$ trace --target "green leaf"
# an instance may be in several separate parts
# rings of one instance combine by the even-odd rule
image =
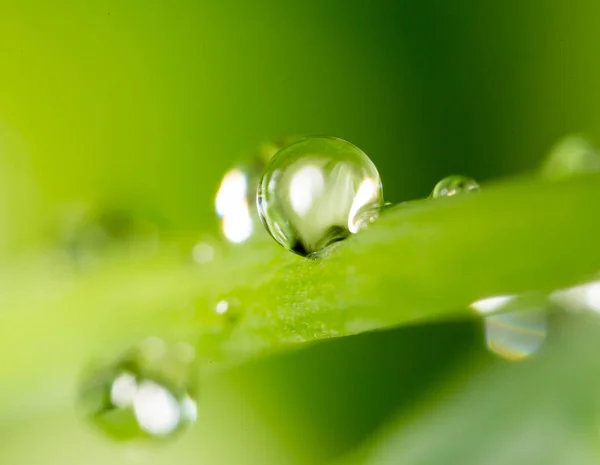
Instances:
[[[596,464],[600,458],[597,439],[600,426],[600,374],[597,368],[599,362],[600,344],[598,337],[600,322],[595,316],[569,318],[563,315],[553,321],[552,336],[547,345],[538,356],[520,363],[497,361],[483,364],[473,371],[473,357],[483,359],[482,354],[472,355],[461,370],[431,393],[407,414],[400,414],[359,450],[339,462],[339,465],[370,465],[399,464],[446,465],[450,463],[463,465],[492,464],[531,465]]]
[[[195,341],[205,369],[209,371],[263,354],[313,340],[346,335],[423,320],[467,315],[466,306],[475,300],[493,295],[533,290],[551,290],[585,280],[599,270],[597,201],[600,197],[600,176],[590,175],[556,182],[522,179],[489,187],[479,194],[465,197],[409,202],[388,210],[372,228],[338,245],[315,260],[297,258],[271,242],[250,244],[211,266],[182,265],[181,256],[168,246],[163,254],[144,262],[130,262],[116,258],[85,274],[51,261],[8,265],[3,272],[0,325],[5,330],[0,342],[0,352],[13,355],[0,366],[0,378],[11,381],[0,386],[0,410],[36,409],[29,393],[47,389],[47,395],[35,395],[36,402],[67,400],[81,367],[96,355],[117,352],[138,339],[149,335]],[[227,316],[215,313],[216,302],[223,299],[232,302]]]

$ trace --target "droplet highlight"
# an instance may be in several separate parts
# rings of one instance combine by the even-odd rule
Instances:
[[[195,398],[195,373],[194,364],[195,354],[192,346],[185,343],[170,345],[157,338],[148,338],[126,352],[114,362],[89,370],[82,380],[79,398],[79,406],[84,416],[108,436],[118,440],[128,440],[144,438],[159,439],[170,437],[197,419],[197,408]]]
[[[268,164],[258,186],[257,203],[261,219],[269,234],[286,249],[303,256],[318,252],[331,244],[359,231],[376,218],[383,203],[383,195],[380,177],[374,164],[359,148],[344,140],[331,137],[312,137],[303,139],[280,150]]]
[[[260,177],[269,161],[276,152],[284,146],[297,140],[297,137],[290,136],[273,141],[262,143],[253,154],[228,171],[223,177],[218,188],[215,199],[215,209],[220,221],[220,228],[223,235],[229,242],[236,244],[243,243],[250,239],[258,230],[262,230],[256,209],[256,192]]]
[[[452,175],[443,179],[437,183],[431,195],[432,198],[437,198],[455,196],[455,195],[472,193],[480,189],[479,184],[472,178],[460,175]]]
[[[572,287],[567,289],[563,289],[555,291],[550,295],[552,302],[565,309],[572,311],[588,311],[600,313],[600,281],[595,281]]]
[[[215,206],[217,214],[221,219],[222,232],[227,239],[234,243],[240,243],[245,241],[251,236],[253,229],[253,225],[248,198],[248,175],[239,169],[233,169],[225,175],[218,190],[215,202]]]
[[[493,313],[499,310],[513,300],[515,296],[511,295],[502,295],[498,296],[495,296],[483,299],[473,302],[470,306],[471,308],[479,313],[484,314],[488,314]]]

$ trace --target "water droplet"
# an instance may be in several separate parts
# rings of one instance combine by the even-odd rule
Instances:
[[[540,171],[544,177],[552,179],[558,179],[567,177],[578,174],[600,171],[600,154],[598,151],[587,138],[581,135],[569,135],[557,143],[551,150],[547,157],[542,164]]]
[[[216,211],[221,220],[222,229],[223,233],[228,240],[234,243],[240,243],[245,241],[251,236],[253,229],[253,225],[248,198],[248,175],[240,169],[233,169],[226,174],[222,181],[217,194],[215,203]]]
[[[511,360],[519,360],[534,354],[542,345],[545,339],[547,330],[547,314],[548,300],[546,294],[532,292],[518,295],[502,295],[481,299],[471,304],[470,308],[483,315],[487,315],[484,319],[484,328],[486,344],[489,350],[502,357]],[[500,314],[493,314],[500,311],[505,312]]]
[[[263,228],[258,228],[259,222],[255,199],[257,186],[261,175],[270,159],[283,145],[298,140],[292,136],[278,140],[261,144],[256,152],[244,162],[238,164],[224,175],[217,192],[215,202],[216,213],[220,219],[222,233],[227,240],[233,243],[242,243],[246,241],[258,230]]]
[[[114,362],[89,371],[85,376],[81,387],[79,401],[83,414],[110,437],[121,440],[144,438],[166,438],[181,430],[184,426],[196,420],[195,383],[194,361],[195,353],[191,345],[184,343],[169,345],[157,338],[148,338],[129,350]]]
[[[269,163],[259,184],[257,202],[260,216],[267,230],[276,241],[289,250],[304,256],[318,251],[337,241],[357,232],[376,218],[383,203],[383,196],[380,178],[376,168],[366,154],[352,144],[341,139],[330,137],[309,137],[301,140],[280,150]]]
[[[526,310],[490,316],[486,317],[484,321],[485,337],[487,345],[490,350],[503,358],[510,360],[520,360],[531,356],[540,349],[545,339],[547,330],[547,316],[545,310]]]
[[[432,198],[436,198],[452,196],[460,194],[467,194],[479,190],[480,186],[475,180],[469,177],[460,175],[452,175],[443,179],[437,183],[431,195]]]

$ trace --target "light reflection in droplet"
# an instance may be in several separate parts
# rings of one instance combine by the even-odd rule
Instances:
[[[182,407],[182,413],[185,418],[186,419],[194,423],[197,419],[197,404],[190,396],[186,396],[182,402],[181,409]]]
[[[506,359],[516,361],[529,357],[539,350],[545,340],[547,329],[547,318],[545,310],[535,310],[514,312],[486,317],[484,321],[485,337],[488,348],[493,352]]]
[[[216,312],[221,315],[225,313],[226,313],[229,308],[229,304],[228,301],[224,300],[220,300],[216,305]]]
[[[590,310],[596,312],[600,312],[600,281],[597,281],[553,292],[551,296],[552,301],[563,307],[573,310]]]
[[[313,202],[319,198],[323,193],[325,188],[325,179],[320,167],[313,165],[307,165],[300,168],[292,177],[289,188],[289,196],[292,208],[300,217],[304,217],[313,205]]]
[[[110,394],[112,404],[118,407],[125,408],[132,405],[137,391],[137,384],[135,376],[127,372],[125,372],[116,378],[112,384]]]
[[[240,170],[234,169],[225,174],[225,175],[218,190],[215,202],[216,213],[221,217],[225,216],[231,212],[237,210],[240,202],[246,200],[247,186],[247,176]]]
[[[253,224],[248,206],[245,202],[238,210],[222,218],[222,229],[224,234],[227,239],[234,243],[241,243],[247,240],[251,236],[253,228]]]
[[[164,387],[150,380],[146,380],[141,382],[137,390],[133,403],[133,407],[135,415],[141,429],[152,435],[163,436],[173,432],[180,422],[180,407],[174,396]]]
[[[221,220],[223,233],[228,240],[235,243],[240,243],[245,241],[251,236],[253,228],[253,224],[247,197],[248,193],[248,179],[245,173],[238,169],[233,169],[225,175],[218,190],[215,202],[216,211]]]
[[[150,337],[133,346],[112,363],[91,369],[82,380],[79,402],[83,414],[92,422],[109,436],[119,440],[129,440],[143,438],[163,438],[171,435],[196,419],[195,382],[195,351],[193,346],[185,342],[169,344],[156,337]]]
[[[359,214],[366,205],[371,205],[376,202],[379,194],[380,186],[376,181],[369,177],[368,177],[362,181],[355,195],[350,209],[348,221],[348,228],[351,233],[357,233],[363,225]],[[376,213],[375,209],[372,213]]]
[[[472,309],[482,314],[487,314],[495,312],[499,310],[515,298],[515,295],[501,295],[482,299],[472,303],[470,306]]]

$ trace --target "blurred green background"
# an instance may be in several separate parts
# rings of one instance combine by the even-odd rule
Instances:
[[[440,177],[460,172],[484,180],[534,170],[552,145],[569,133],[582,131],[594,136],[600,132],[600,54],[599,3],[589,0],[567,3],[556,0],[521,2],[379,0],[375,2],[315,0],[301,2],[233,1],[25,1],[0,4],[0,251],[5,261],[53,247],[65,211],[72,205],[123,206],[157,225],[166,234],[218,234],[213,200],[221,178],[228,168],[252,155],[260,143],[290,134],[329,134],[349,140],[367,152],[381,171],[386,199],[394,202],[427,196]],[[378,333],[320,344],[302,351],[247,365],[214,380],[206,389],[195,428],[172,443],[153,448],[116,445],[80,423],[61,403],[19,417],[0,414],[1,464],[112,463],[318,464],[344,456],[396,413],[408,410],[454,368],[470,360],[490,364],[481,344],[479,330],[471,323],[452,323]]]

